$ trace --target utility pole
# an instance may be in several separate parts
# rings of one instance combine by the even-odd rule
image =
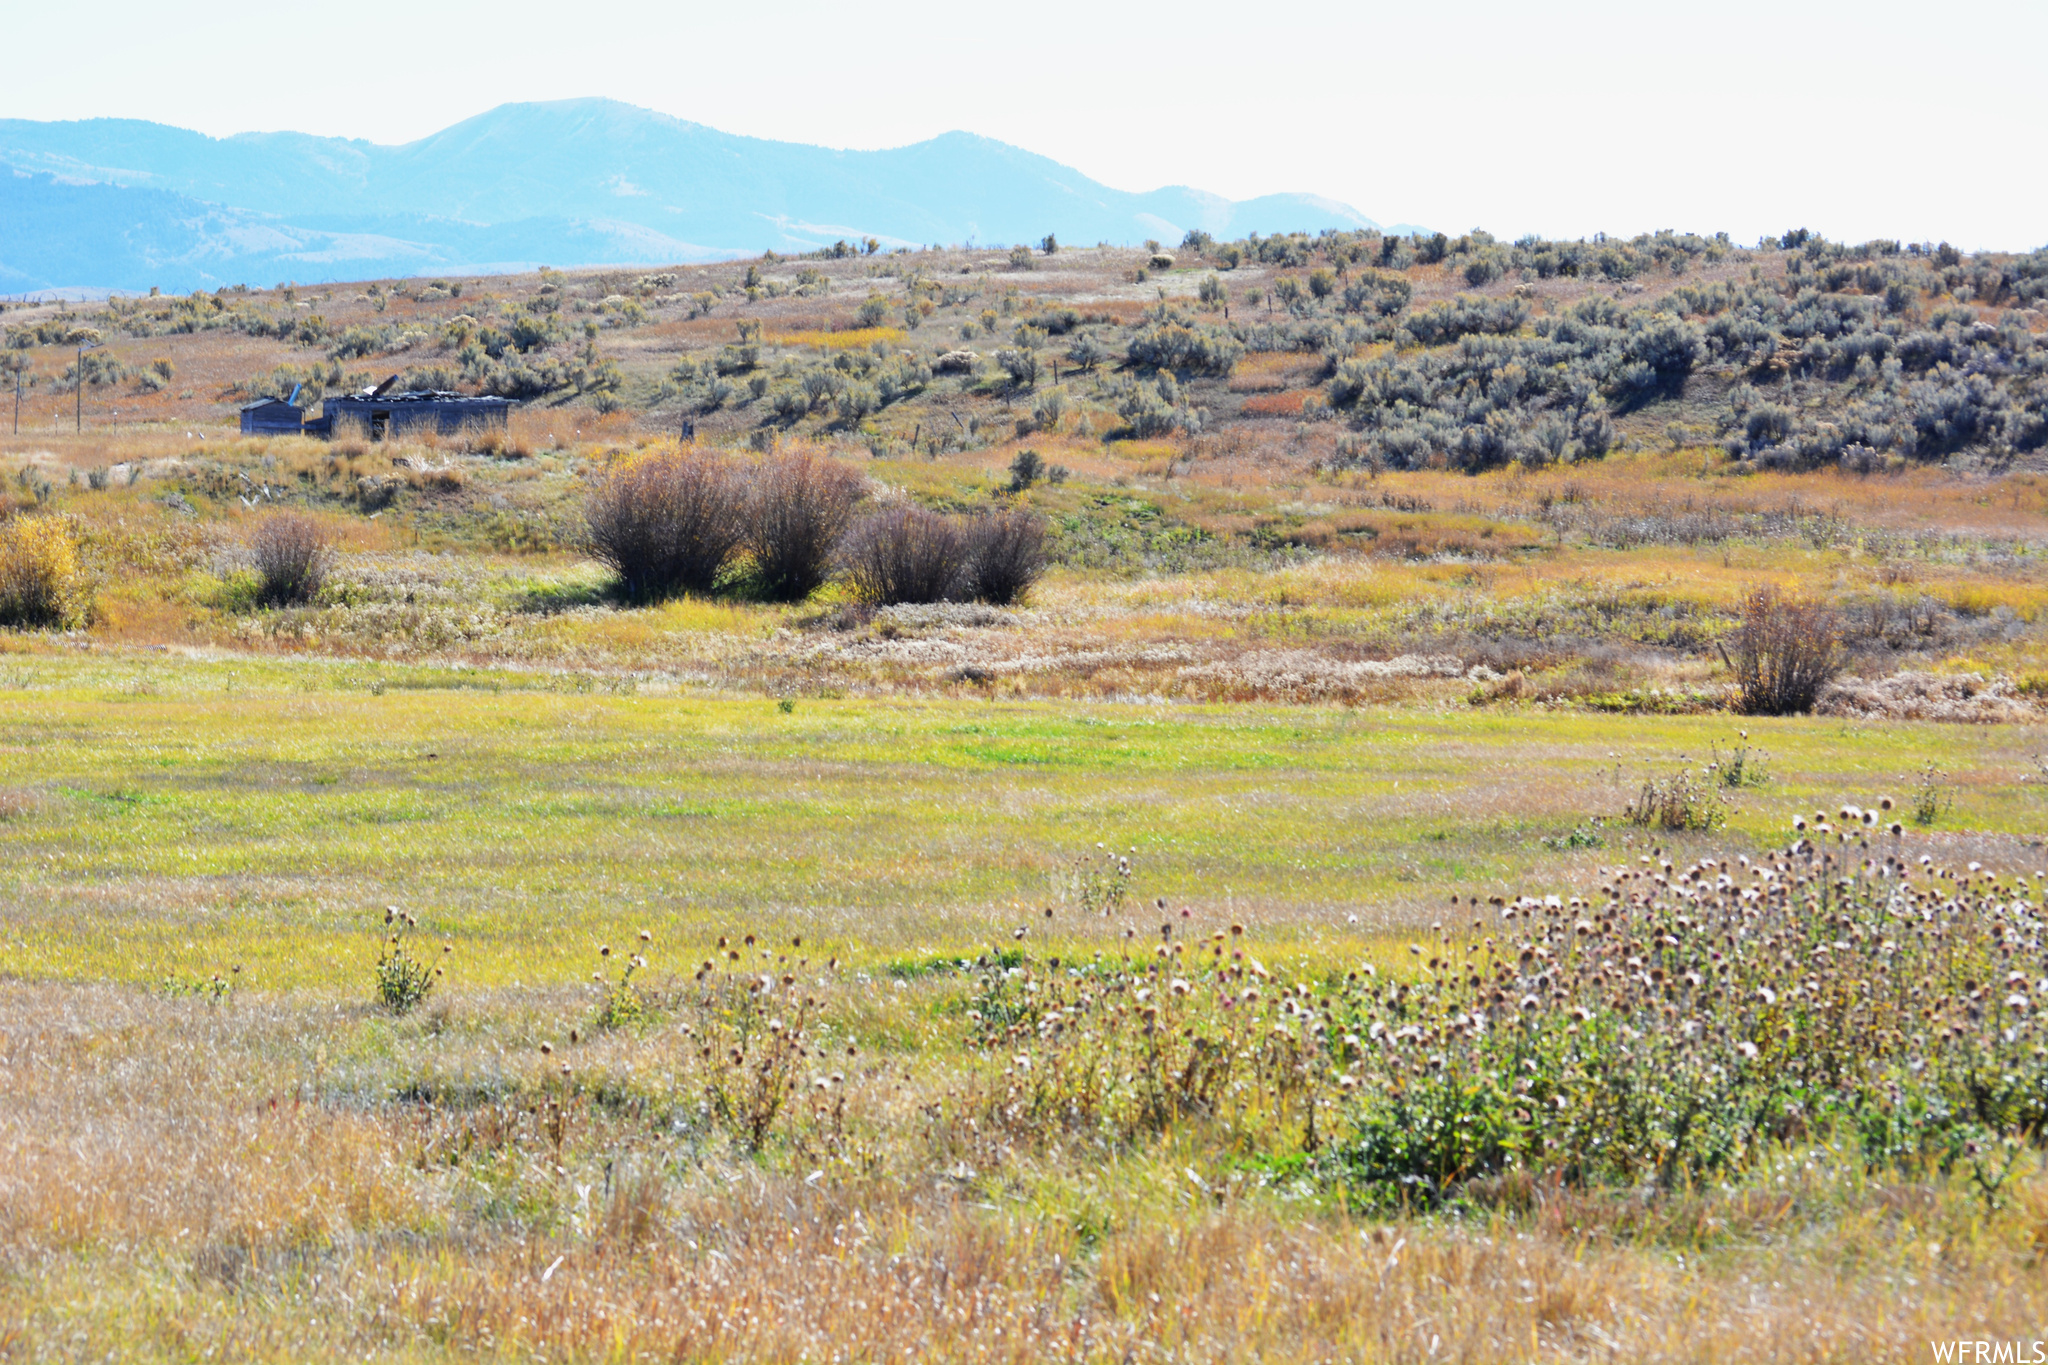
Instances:
[[[18,435],[24,375],[29,365],[27,356],[18,352],[8,356],[4,366],[12,373],[14,380],[14,399],[13,434]]]
[[[100,343],[101,335],[97,330],[85,326],[73,330],[67,339],[73,341],[77,348],[74,372],[75,378],[75,430],[82,433],[82,396],[86,378],[83,365],[83,354]]]

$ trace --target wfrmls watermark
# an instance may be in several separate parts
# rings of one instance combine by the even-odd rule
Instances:
[[[1930,1342],[1934,1360],[1941,1365],[2048,1365],[2048,1341],[2034,1340],[1953,1339]]]

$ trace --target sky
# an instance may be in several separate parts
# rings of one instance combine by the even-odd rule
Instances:
[[[604,95],[734,133],[849,148],[888,148],[962,128],[1046,154],[1120,190],[1187,184],[1236,198],[1293,190],[1335,198],[1378,220],[1508,236],[1725,230],[1742,243],[1803,225],[1836,239],[1950,240],[1969,250],[2048,246],[2048,4],[2041,0],[1949,0],[1941,5],[1734,0],[1716,5],[1294,0],[1293,4],[959,3],[788,0],[775,6],[588,0],[575,5],[364,0],[346,7],[246,0],[169,7],[156,0],[97,0],[90,6],[10,4],[0,118],[143,118],[215,134],[283,129],[405,143],[507,101]]]

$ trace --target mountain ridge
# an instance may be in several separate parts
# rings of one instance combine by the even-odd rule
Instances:
[[[1281,193],[1238,202],[1183,185],[1136,192],[1114,190],[1053,159],[958,129],[896,149],[852,151],[741,136],[604,98],[502,104],[414,141],[393,146],[286,131],[240,133],[221,138],[142,120],[0,121],[0,256],[0,289],[10,293],[65,287],[188,289],[281,273],[308,280],[345,259],[354,276],[551,265],[646,264],[818,249],[838,237],[873,236],[888,246],[1035,241],[1049,231],[1072,242],[1164,240],[1198,228],[1216,235],[1379,226],[1350,206],[1317,195]]]

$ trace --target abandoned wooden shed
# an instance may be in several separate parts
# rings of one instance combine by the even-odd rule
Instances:
[[[306,424],[306,431],[322,436],[331,435],[337,422],[357,425],[374,439],[428,427],[442,434],[456,434],[470,428],[504,428],[514,401],[496,396],[470,396],[444,391],[372,392],[324,398],[321,416]]]
[[[304,419],[304,411],[290,400],[273,396],[259,399],[243,405],[240,409],[240,431],[245,434],[297,434],[301,432]]]

